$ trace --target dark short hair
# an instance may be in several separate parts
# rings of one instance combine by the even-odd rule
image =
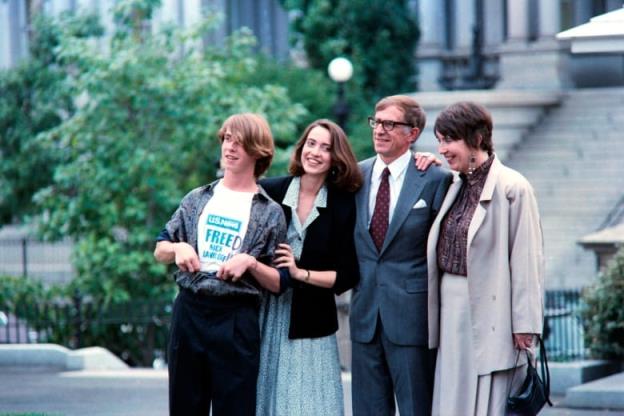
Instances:
[[[218,136],[222,144],[225,133],[229,127],[231,133],[239,139],[245,151],[251,156],[257,158],[254,169],[254,174],[256,178],[260,177],[270,167],[274,152],[274,143],[272,134],[269,126],[267,122],[262,116],[252,113],[241,113],[230,116],[225,120],[218,133]]]
[[[331,146],[330,145],[331,161],[331,166],[326,181],[339,189],[353,192],[361,187],[363,180],[357,161],[347,137],[342,128],[335,123],[327,119],[320,119],[313,122],[307,126],[297,142],[289,164],[289,171],[292,175],[299,176],[303,175],[305,172],[301,162],[301,155],[308,136],[311,130],[316,127],[321,127],[327,130],[330,134]]]
[[[468,146],[473,149],[480,149],[484,150],[491,155],[494,150],[492,139],[493,122],[489,111],[483,106],[474,102],[465,101],[452,104],[445,108],[438,116],[435,122],[434,128],[434,132],[442,136],[455,140],[464,140]]]
[[[377,103],[375,107],[375,112],[380,111],[392,106],[400,108],[404,114],[404,122],[418,128],[422,132],[426,123],[426,114],[418,102],[410,96],[402,95],[394,95],[383,98],[379,101]]]

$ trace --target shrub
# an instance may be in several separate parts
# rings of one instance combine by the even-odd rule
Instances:
[[[624,249],[623,247],[609,263],[603,272],[599,275],[598,282],[592,287],[586,290],[583,296],[586,306],[583,314],[585,331],[585,339],[593,356],[597,358],[624,360]]]

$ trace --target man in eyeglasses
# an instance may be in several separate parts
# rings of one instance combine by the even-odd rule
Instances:
[[[352,402],[354,415],[395,415],[395,396],[401,416],[430,415],[435,365],[435,351],[428,350],[427,307],[427,291],[428,287],[426,246],[429,229],[440,207],[452,178],[451,172],[433,165],[424,171],[418,170],[413,162],[410,147],[418,138],[425,126],[426,116],[419,104],[412,97],[397,95],[383,98],[376,104],[374,117],[369,117],[374,147],[377,155],[360,163],[365,182],[356,197],[357,219],[354,233],[360,270],[360,284],[353,290],[350,313],[350,327],[352,343]]]

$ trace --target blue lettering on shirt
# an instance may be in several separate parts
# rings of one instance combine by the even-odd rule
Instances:
[[[207,216],[207,224],[222,228],[228,229],[235,232],[239,232],[241,227],[241,221],[224,217],[217,215],[212,214]]]

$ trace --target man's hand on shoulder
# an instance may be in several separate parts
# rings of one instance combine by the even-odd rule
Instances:
[[[417,169],[423,171],[427,170],[432,164],[436,166],[442,166],[442,161],[429,152],[415,152],[414,154],[415,164]]]

